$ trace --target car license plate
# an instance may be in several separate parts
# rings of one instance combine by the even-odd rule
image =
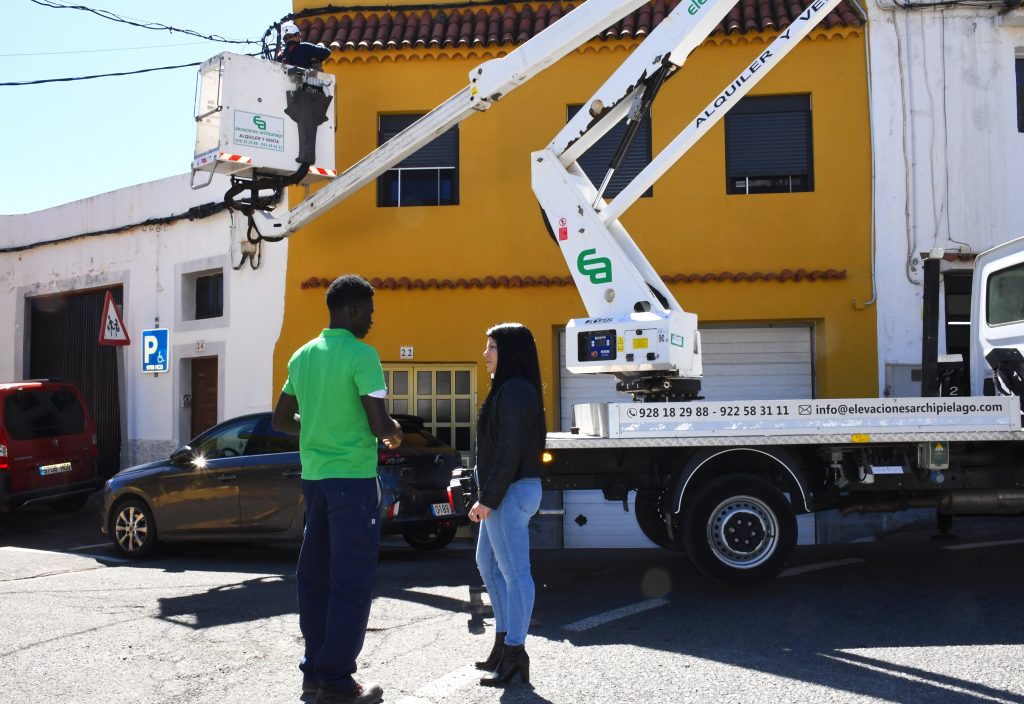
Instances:
[[[452,509],[449,503],[436,503],[432,505],[432,509],[434,516],[443,516],[452,514]]]
[[[73,468],[71,462],[63,462],[47,465],[43,465],[39,467],[40,475],[45,476],[61,473],[71,472]]]

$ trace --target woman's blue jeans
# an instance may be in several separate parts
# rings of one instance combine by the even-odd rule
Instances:
[[[513,482],[498,507],[494,507],[487,518],[481,521],[476,556],[477,564],[490,598],[495,618],[495,630],[506,632],[505,641],[506,645],[524,645],[535,599],[535,588],[530,569],[529,544],[529,520],[539,509],[542,492],[540,479],[530,478]]]

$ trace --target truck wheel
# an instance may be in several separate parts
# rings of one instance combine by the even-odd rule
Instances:
[[[455,537],[458,527],[454,526],[439,526],[432,529],[413,531],[407,531],[402,534],[405,541],[408,545],[418,550],[425,551],[432,551],[441,549],[448,545]]]
[[[637,491],[634,509],[637,522],[644,535],[661,548],[676,551],[683,551],[683,546],[675,541],[669,536],[667,528],[661,513],[661,502],[666,492],[662,490],[641,489]]]
[[[747,475],[736,475],[719,478],[706,484],[695,495],[688,508],[684,506],[684,529],[683,540],[687,554],[698,569],[712,579],[735,585],[750,585],[765,581],[775,576],[783,569],[795,548],[797,533],[795,514],[788,501],[774,485],[758,477]]]
[[[110,513],[108,531],[120,553],[130,558],[140,559],[152,554],[157,544],[157,528],[151,509],[141,498],[131,497],[120,501]]]

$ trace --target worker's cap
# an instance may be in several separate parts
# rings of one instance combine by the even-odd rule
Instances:
[[[300,34],[300,29],[295,23],[291,22],[286,22],[281,25],[281,35],[285,37],[292,35]]]

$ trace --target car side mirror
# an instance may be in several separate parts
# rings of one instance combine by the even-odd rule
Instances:
[[[194,454],[191,446],[186,445],[172,452],[169,458],[170,462],[175,465],[182,466],[189,465],[194,458]]]

